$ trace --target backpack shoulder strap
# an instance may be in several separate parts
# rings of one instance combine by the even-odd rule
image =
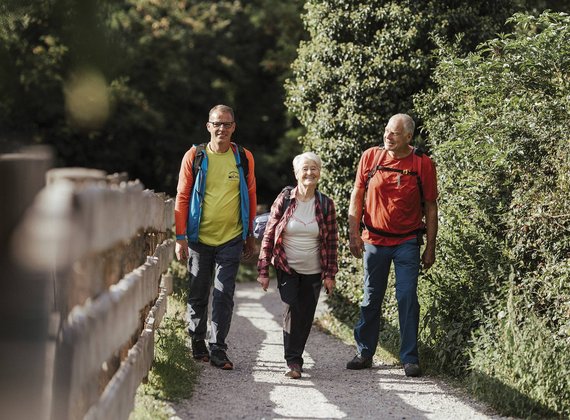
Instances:
[[[413,168],[415,175],[417,179],[417,183],[420,196],[420,202],[423,210],[425,206],[425,201],[423,189],[423,185],[421,179],[422,157],[424,155],[424,151],[414,146]]]
[[[236,144],[240,158],[240,165],[243,169],[244,175],[246,180],[249,174],[249,162],[244,148],[240,145]]]
[[[316,189],[316,193],[320,202],[322,211],[323,211],[323,215],[326,217],[328,215],[329,209],[329,204],[330,198]]]
[[[330,198],[316,189],[316,193],[320,202],[323,213],[325,217],[328,215],[329,207],[329,202]],[[283,188],[282,192],[284,195],[284,199],[282,211],[283,215],[289,206],[291,201],[290,194],[294,186],[287,186]]]
[[[194,179],[195,180],[200,167],[204,157],[206,150],[207,143],[201,143],[203,144],[195,145],[196,151],[192,165],[193,180]]]
[[[291,190],[294,188],[291,186],[287,186],[282,189],[281,194],[283,194],[284,199],[283,201],[283,205],[282,205],[280,217],[282,217],[285,212],[289,206],[291,201],[290,196]]]
[[[204,155],[206,152],[207,143],[203,143],[195,146],[196,152],[192,166],[192,170],[194,179],[195,179],[204,157]],[[240,165],[243,169],[246,180],[249,173],[249,163],[244,147],[237,145],[240,161],[239,167]]]
[[[377,162],[368,172],[367,177],[365,184],[365,192],[366,192],[371,179],[375,174],[379,168],[380,167],[380,163],[385,155],[386,151],[384,148],[379,146],[380,152]]]

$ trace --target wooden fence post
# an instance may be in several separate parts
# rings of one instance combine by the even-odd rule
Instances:
[[[49,415],[51,373],[49,368],[51,363],[45,357],[50,354],[48,347],[51,305],[53,301],[49,279],[44,273],[31,270],[14,259],[10,245],[13,238],[14,229],[18,224],[37,193],[45,184],[45,173],[52,164],[52,154],[49,148],[27,148],[20,153],[0,155],[0,275],[2,279],[2,292],[0,298],[0,418],[21,420],[28,419],[46,419]]]
[[[166,291],[161,285],[161,279],[174,255],[174,240],[170,239],[173,220],[173,200],[145,189],[139,181],[129,181],[126,174],[107,175],[104,171],[81,168],[57,168],[45,173],[49,165],[39,165],[37,155],[0,157],[0,179],[7,188],[0,188],[1,200],[11,206],[0,206],[0,261],[3,275],[7,280],[0,301],[0,332],[0,419],[73,420],[83,418],[126,419],[133,407],[135,390],[148,372],[154,353],[153,342],[154,332],[166,310]],[[22,179],[31,180],[32,184],[22,183]]]

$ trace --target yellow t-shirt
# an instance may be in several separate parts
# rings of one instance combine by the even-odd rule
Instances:
[[[206,180],[205,196],[203,202],[202,214],[199,233],[199,241],[209,246],[218,246],[233,239],[243,232],[240,213],[240,183],[239,174],[234,155],[231,147],[226,153],[216,153],[206,147],[208,162],[208,168]]]

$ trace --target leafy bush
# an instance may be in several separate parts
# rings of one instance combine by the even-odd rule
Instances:
[[[3,0],[0,6],[0,152],[9,152],[28,143],[42,143],[54,146],[58,166],[85,166],[113,172],[128,172],[131,178],[139,178],[147,187],[174,195],[181,158],[189,146],[209,140],[205,125],[208,110],[215,104],[226,103],[235,108],[237,121],[236,139],[255,153],[260,200],[268,204],[292,178],[291,160],[300,147],[294,135],[299,128],[285,110],[283,80],[290,72],[289,65],[296,55],[295,48],[303,34],[300,16],[303,1],[256,0],[252,1],[130,0]],[[91,110],[95,95],[104,95],[105,113],[96,120],[97,124],[85,124],[73,114],[68,95],[72,84],[87,70],[97,75],[99,82],[92,95],[79,94],[79,108]]]
[[[480,42],[499,30],[510,13],[511,1],[382,1],[378,0],[356,1],[308,1],[303,19],[311,38],[300,45],[298,59],[293,63],[294,78],[287,82],[287,106],[299,119],[308,132],[302,139],[305,149],[314,151],[323,158],[324,170],[320,186],[336,201],[339,221],[339,265],[341,269],[337,277],[337,289],[329,301],[336,315],[345,320],[354,321],[362,295],[362,264],[351,256],[348,249],[348,202],[360,156],[365,149],[381,142],[384,125],[392,114],[406,112],[413,114],[412,96],[430,84],[430,76],[436,57],[432,54],[436,46],[431,40],[429,34],[434,32],[444,39],[452,40],[460,32],[466,33],[459,43],[461,50],[470,51]],[[391,324],[397,326],[397,317],[393,316],[392,302],[388,299],[384,315]]]
[[[422,361],[429,367],[459,376],[468,374],[476,391],[489,399],[498,391],[495,401],[522,415],[535,413],[568,415],[568,361],[569,333],[570,179],[568,128],[570,121],[568,15],[548,13],[536,18],[519,14],[508,22],[513,32],[482,44],[476,52],[466,55],[467,51],[501,26],[493,18],[502,19],[509,2],[498,4],[491,17],[476,9],[485,2],[453,2],[461,12],[456,14],[447,2],[387,2],[309,1],[304,19],[312,39],[300,45],[299,56],[293,67],[295,78],[287,83],[287,105],[307,129],[303,146],[320,154],[324,161],[323,189],[337,201],[341,236],[338,287],[330,302],[336,316],[353,321],[361,294],[361,266],[347,253],[347,202],[360,152],[381,140],[382,125],[394,112],[409,112],[423,123],[422,140],[427,140],[437,165],[440,191],[440,228],[437,265],[420,279]],[[386,319],[383,338],[397,342],[397,318],[393,300],[389,293],[383,314]],[[465,36],[454,40],[453,22],[462,21],[477,25],[464,25]],[[437,50],[430,42],[429,29],[438,46]],[[432,82],[437,87],[418,93]],[[431,63],[439,62],[432,75]],[[505,344],[503,339],[517,337]],[[417,93],[413,105],[409,99]]]
[[[422,337],[430,352],[439,357],[438,364],[457,374],[470,371],[474,390],[519,415],[546,413],[570,414],[569,354],[570,346],[570,170],[568,127],[570,123],[570,77],[570,17],[565,14],[545,13],[538,17],[518,14],[511,19],[514,29],[512,33],[482,44],[476,53],[462,59],[449,48],[442,49],[439,64],[434,74],[438,89],[417,96],[416,108],[424,119],[438,168],[441,192],[440,209],[439,262],[425,278],[422,296],[428,307]],[[505,394],[494,395],[500,385]]]

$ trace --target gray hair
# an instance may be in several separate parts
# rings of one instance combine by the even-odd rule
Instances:
[[[297,173],[301,168],[303,162],[307,160],[315,162],[319,169],[320,171],[322,167],[322,161],[320,157],[314,153],[312,152],[306,152],[296,156],[293,160],[293,165],[294,173]]]
[[[409,133],[413,136],[415,129],[415,123],[413,119],[410,115],[402,113],[401,113],[393,115],[390,119],[390,120],[395,119],[401,119],[403,123],[405,129],[407,133]]]
[[[211,116],[214,112],[228,113],[232,116],[232,120],[235,120],[235,117],[233,109],[226,105],[221,104],[214,106],[209,112],[208,116],[209,120]]]

